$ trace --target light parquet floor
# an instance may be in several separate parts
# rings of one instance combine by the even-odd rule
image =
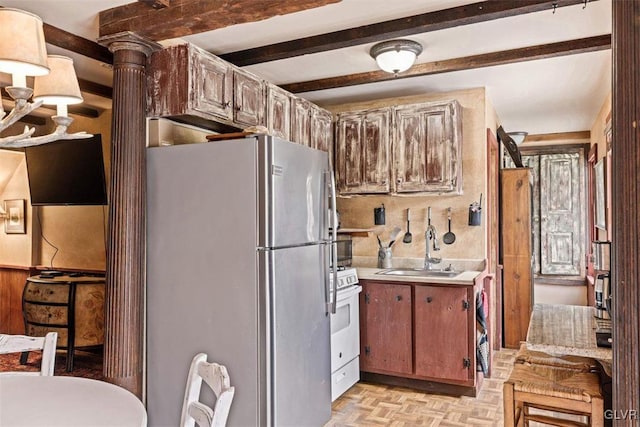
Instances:
[[[406,388],[367,383],[358,383],[335,401],[332,407],[332,418],[324,427],[386,426],[403,427],[416,426],[449,427],[488,426],[486,427],[503,426],[503,410],[502,389],[503,383],[508,377],[511,371],[516,350],[504,350],[493,352],[491,378],[485,379],[477,397],[454,397],[427,393]]]

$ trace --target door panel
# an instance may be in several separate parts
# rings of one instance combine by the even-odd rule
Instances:
[[[471,368],[464,366],[464,359],[474,360],[469,353],[468,342],[468,322],[469,311],[462,306],[465,301],[473,307],[473,302],[468,301],[466,288],[428,286],[415,286],[415,320],[416,374],[429,377],[464,381],[471,378]],[[446,349],[446,351],[436,351],[435,349]],[[453,335],[450,331],[457,331]]]
[[[582,248],[583,226],[581,203],[580,184],[582,180],[579,164],[579,154],[558,154],[541,156],[540,167],[540,177],[541,189],[540,193],[541,241],[541,273],[553,275],[579,275],[583,270]]]
[[[250,126],[257,125],[264,125],[264,105],[265,100],[264,93],[264,86],[261,80],[249,74],[234,70],[234,116],[235,122]]]
[[[271,321],[272,349],[268,354],[272,357],[273,383],[272,396],[273,426],[300,426],[323,425],[331,417],[330,320],[326,308],[325,274],[329,274],[324,262],[318,261],[325,259],[325,245],[311,245],[270,251],[271,269],[269,291],[272,316]]]
[[[260,246],[279,247],[311,243],[324,241],[326,236],[327,203],[326,178],[329,165],[327,153],[301,146],[281,139],[266,137],[265,158],[263,168],[267,173],[269,185],[264,190],[265,201],[261,205],[266,210],[261,216],[262,227],[266,232],[266,241],[260,240]]]
[[[361,294],[361,348],[360,355],[361,370],[372,372],[384,372],[412,374],[412,319],[411,286],[386,283],[380,283],[372,284],[363,282],[363,290]]]
[[[289,94],[275,85],[267,84],[267,103],[266,107],[267,113],[267,127],[271,135],[287,140],[290,140],[290,113],[291,105]]]

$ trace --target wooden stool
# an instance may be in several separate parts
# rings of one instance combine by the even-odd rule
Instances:
[[[529,420],[557,426],[587,426],[600,427],[604,425],[603,400],[600,389],[599,378],[596,373],[579,371],[574,369],[566,369],[549,366],[516,363],[509,378],[503,385],[504,412],[504,427],[529,426]],[[553,415],[531,414],[529,408],[534,408],[566,414],[579,415],[588,417],[590,424],[553,417]]]
[[[560,368],[577,370],[583,372],[597,372],[599,369],[599,365],[595,359],[580,356],[566,355],[553,355],[538,351],[529,350],[523,341],[515,357],[515,363],[520,363],[550,366]]]

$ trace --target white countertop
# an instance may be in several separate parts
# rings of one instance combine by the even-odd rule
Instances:
[[[450,277],[441,277],[435,276],[431,277],[415,276],[406,276],[386,275],[376,274],[389,269],[384,269],[365,267],[357,267],[357,275],[360,280],[371,280],[420,283],[441,284],[469,285],[472,286],[475,284],[475,280],[483,271],[463,271],[456,276]]]

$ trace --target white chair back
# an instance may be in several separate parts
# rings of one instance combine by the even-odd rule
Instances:
[[[181,417],[181,427],[194,427],[197,423],[198,427],[224,427],[226,423],[235,391],[235,388],[230,386],[230,381],[226,366],[207,362],[207,354],[199,353],[193,358],[188,376]],[[201,386],[203,380],[212,390],[217,398],[212,408],[199,401]]]
[[[48,332],[45,337],[36,337],[21,335],[12,335],[0,334],[0,354],[17,353],[42,350],[41,367],[40,372],[29,372],[17,371],[0,373],[10,375],[41,375],[50,376],[54,375],[55,362],[57,339],[57,332]]]

